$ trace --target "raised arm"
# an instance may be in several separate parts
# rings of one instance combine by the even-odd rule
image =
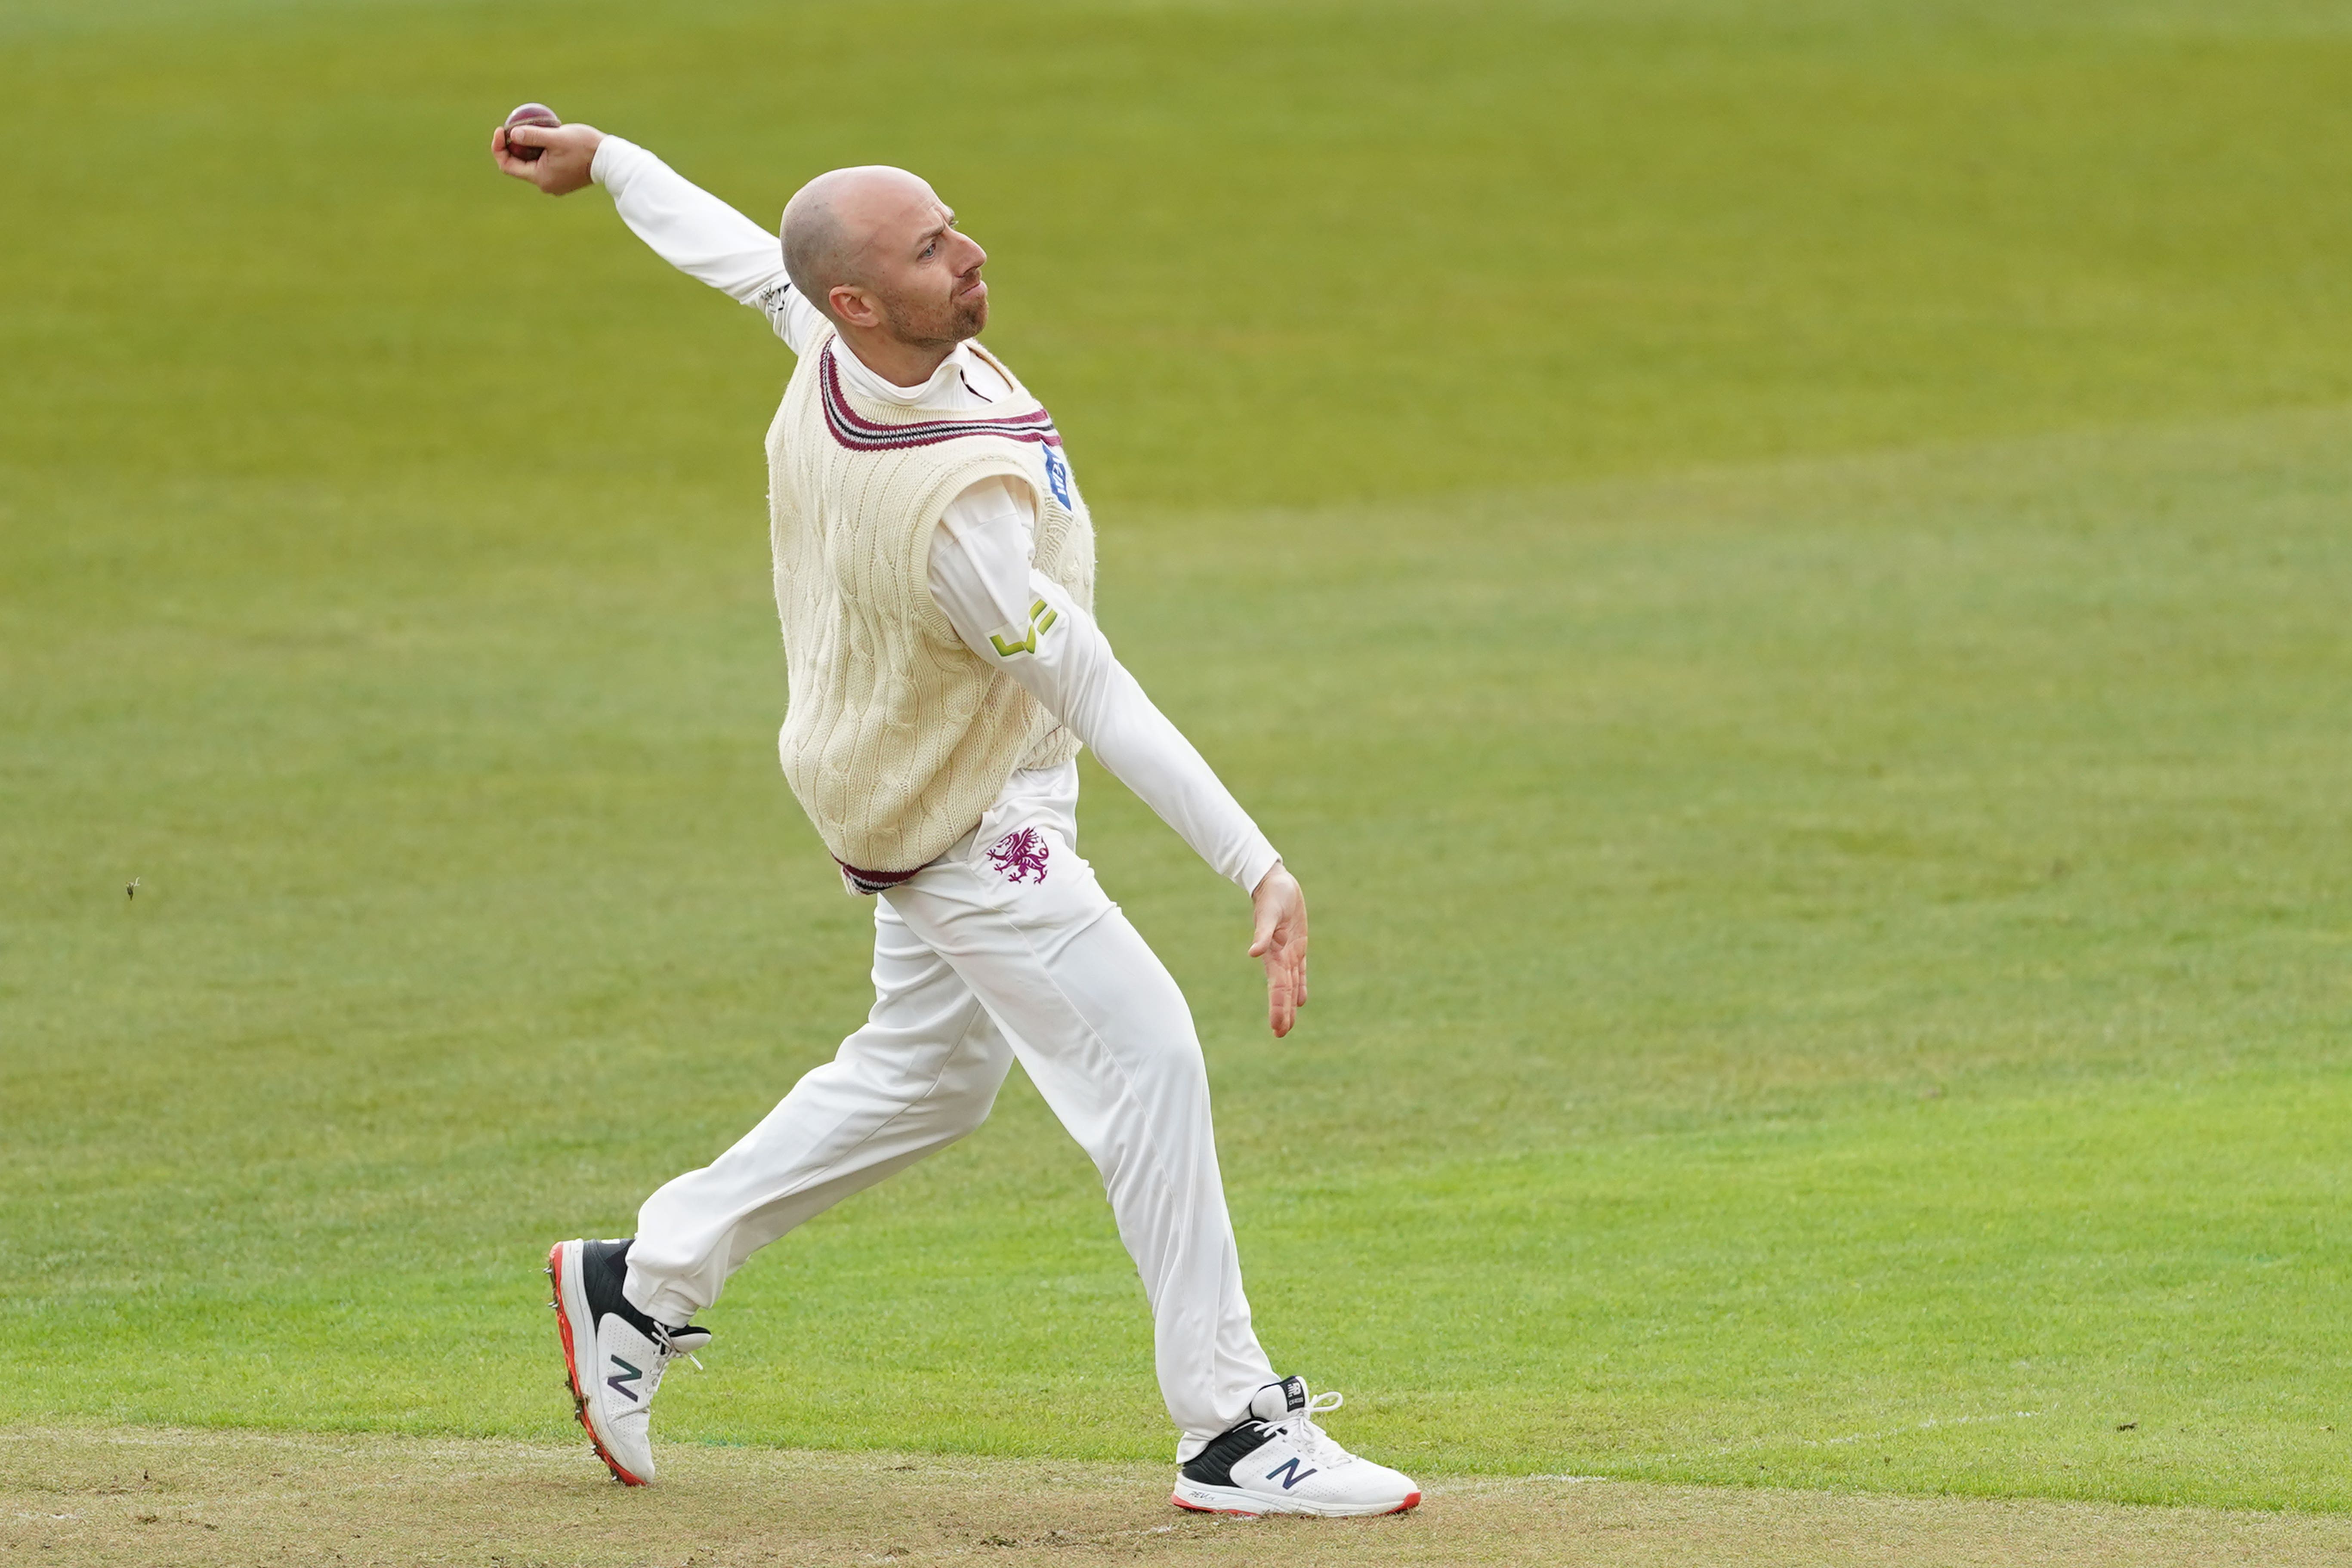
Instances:
[[[932,596],[967,646],[1027,689],[1213,868],[1251,894],[1255,918],[1251,955],[1262,960],[1268,976],[1269,1025],[1277,1037],[1287,1035],[1307,996],[1307,922],[1303,891],[1264,835],[1200,754],[1121,665],[1090,614],[1032,566],[1030,547],[1034,503],[1025,486],[1000,479],[977,484],[950,504],[929,557]]]
[[[681,176],[646,149],[582,123],[552,127],[502,127],[494,134],[492,153],[501,170],[552,195],[567,195],[592,183],[604,184],[629,228],[669,264],[744,304],[759,309],[796,353],[808,340],[822,319],[791,287],[777,236]],[[542,150],[535,161],[516,156],[516,148]]]

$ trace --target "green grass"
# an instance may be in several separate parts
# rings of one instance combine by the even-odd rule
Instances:
[[[551,1237],[618,1231],[650,1184],[723,1147],[858,1016],[867,906],[841,897],[773,770],[782,683],[762,562],[757,437],[790,360],[752,319],[664,271],[591,195],[551,205],[494,178],[478,144],[509,103],[532,95],[644,141],[764,218],[808,170],[874,156],[929,171],[993,252],[1002,348],[1056,409],[1099,516],[1112,636],[1286,848],[1317,900],[1317,998],[1302,1035],[1270,1045],[1234,897],[1108,779],[1089,788],[1087,848],[1195,1000],[1260,1329],[1279,1361],[1351,1392],[1343,1436],[1418,1467],[2343,1509],[2352,1504],[2347,1027],[2352,1017],[2351,312],[2344,309],[2352,14],[2290,5],[1787,6],[1687,3],[1516,7],[903,6],[904,33],[764,6],[656,16],[641,7],[34,5],[0,10],[0,126],[24,152],[0,273],[0,1415],[550,1436],[563,1426],[535,1264]],[[677,1439],[1164,1456],[1139,1295],[1085,1163],[1017,1081],[990,1128],[761,1257],[712,1314],[719,1355],[664,1394]]]

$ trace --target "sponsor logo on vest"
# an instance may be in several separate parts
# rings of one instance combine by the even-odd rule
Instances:
[[[637,1381],[643,1374],[640,1369],[615,1355],[612,1359],[613,1364],[623,1370],[606,1380],[607,1385],[615,1393],[635,1403],[639,1394],[623,1384]]]
[[[1035,828],[1024,828],[1001,839],[987,851],[990,860],[1007,881],[1016,883],[1034,881],[1040,884],[1045,879],[1049,851],[1046,842]]]
[[[1266,1473],[1265,1479],[1272,1479],[1281,1477],[1284,1489],[1288,1490],[1297,1483],[1319,1471],[1311,1468],[1302,1472],[1297,1469],[1302,1460],[1296,1456]]]
[[[1059,453],[1049,447],[1044,449],[1045,464],[1049,485],[1055,499],[1066,510],[1072,505],[1069,489],[1069,469]]]

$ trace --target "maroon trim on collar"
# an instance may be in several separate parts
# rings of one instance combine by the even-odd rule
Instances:
[[[891,426],[868,419],[856,413],[843,389],[834,354],[834,342],[829,339],[821,353],[822,401],[829,432],[839,445],[856,451],[889,451],[930,445],[964,437],[987,436],[1060,447],[1062,441],[1048,412],[1040,405],[1029,413],[1000,419],[941,419]]]

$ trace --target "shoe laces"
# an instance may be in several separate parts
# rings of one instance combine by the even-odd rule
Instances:
[[[1273,1425],[1285,1433],[1304,1456],[1319,1464],[1335,1465],[1352,1459],[1353,1456],[1318,1426],[1317,1418],[1344,1405],[1344,1396],[1338,1391],[1328,1390],[1312,1395],[1302,1409],[1289,1414]]]
[[[655,1341],[666,1362],[681,1355],[692,1363],[698,1372],[705,1370],[698,1357],[690,1351],[679,1349],[674,1342],[671,1327],[656,1321],[653,1325]]]

